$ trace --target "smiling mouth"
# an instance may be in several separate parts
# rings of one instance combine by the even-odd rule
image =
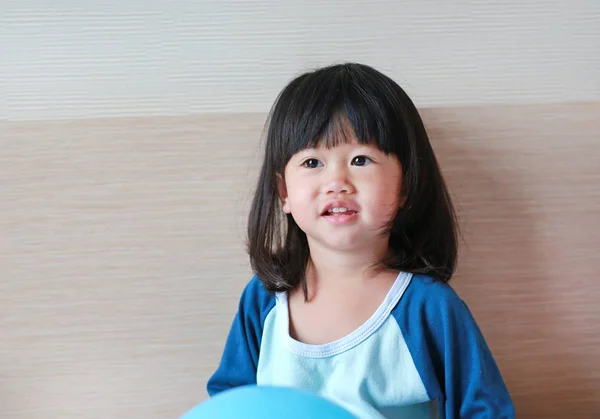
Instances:
[[[338,208],[332,208],[326,211],[321,215],[326,216],[334,216],[332,217],[341,216],[347,216],[356,214],[356,211],[352,210],[342,207]]]

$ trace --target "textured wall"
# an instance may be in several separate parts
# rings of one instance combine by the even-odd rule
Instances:
[[[302,69],[341,60],[360,60],[383,69],[402,83],[420,106],[503,103],[510,104],[600,100],[600,3],[594,0],[522,0],[473,2],[408,0],[258,1],[212,1],[178,0],[172,3],[143,0],[59,0],[1,0],[0,53],[3,61],[0,70],[0,119],[41,119],[160,114],[178,115],[202,112],[266,112],[282,85]]]
[[[302,69],[334,61],[359,60],[375,65],[396,78],[420,105],[459,210],[465,240],[455,287],[471,306],[497,358],[522,418],[591,418],[600,410],[599,258],[600,238],[600,3],[593,1],[448,2],[432,1],[280,2],[153,2],[5,0],[0,1],[0,361],[0,419],[139,418],[173,418],[205,397],[205,381],[217,364],[239,294],[250,274],[243,246],[246,210],[260,158],[259,143],[266,111],[283,84]]]
[[[257,151],[264,115],[233,115],[6,123],[0,124],[1,139],[0,264],[0,417],[16,419],[136,417],[154,419],[174,416],[205,397],[204,383],[217,364],[241,288],[250,277],[243,248],[244,216],[259,157]],[[600,104],[543,106],[430,109],[423,112],[460,213],[465,241],[455,287],[471,306],[499,362],[522,417],[589,418],[600,409],[600,344],[599,307],[600,189]]]

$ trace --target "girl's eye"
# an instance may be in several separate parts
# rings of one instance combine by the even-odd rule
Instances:
[[[302,165],[305,167],[310,168],[316,168],[322,166],[322,164],[319,160],[312,158],[304,161]]]
[[[352,165],[359,166],[364,166],[372,162],[372,159],[366,156],[361,156],[356,156],[352,161]]]

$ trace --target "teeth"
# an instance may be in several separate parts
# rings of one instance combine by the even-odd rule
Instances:
[[[343,213],[347,211],[348,211],[347,208],[342,207],[340,208],[333,208],[329,210],[329,212],[338,213]]]

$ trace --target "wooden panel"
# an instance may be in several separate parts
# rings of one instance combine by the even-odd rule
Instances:
[[[0,417],[15,419],[136,417],[157,418],[173,417],[205,398],[205,380],[216,366],[239,294],[249,274],[243,245],[246,207],[260,158],[258,146],[265,115],[248,114],[0,124],[0,304]],[[453,284],[471,307],[503,371],[521,417],[591,417],[600,410],[600,308],[599,259],[595,256],[600,246],[600,104],[550,106],[425,109],[423,113],[460,213],[464,238],[460,268]]]
[[[595,417],[600,408],[600,285],[597,279],[600,265],[597,254],[600,246],[600,105],[573,105],[549,107],[494,107],[468,110],[433,110],[424,112],[435,146],[458,206],[464,237],[459,271],[453,283],[472,309],[500,365],[521,417],[538,418]]]
[[[397,0],[305,0],[301,1],[247,0],[152,2],[145,0],[86,0],[85,7],[73,7],[73,1],[1,0],[0,120],[25,120],[195,114],[206,112],[267,112],[278,93],[291,78],[302,70],[347,60],[366,62],[384,71],[402,84],[421,106],[437,106],[502,103],[509,104],[600,101],[600,3],[595,0],[580,0],[574,3],[561,0],[446,1]]]

